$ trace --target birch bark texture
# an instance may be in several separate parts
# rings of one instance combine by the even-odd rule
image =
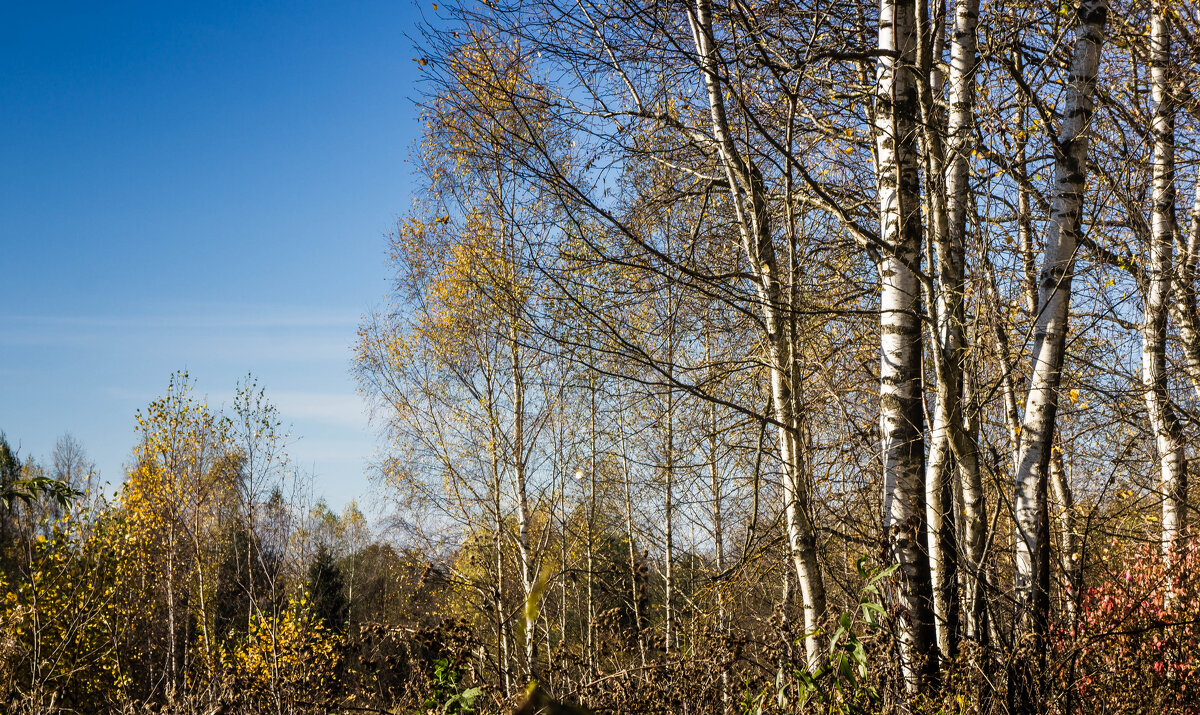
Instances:
[[[1076,37],[1071,61],[1064,116],[1054,148],[1055,176],[1043,261],[1038,280],[1039,298],[1031,371],[1022,422],[1014,495],[1016,556],[1015,591],[1018,639],[1029,646],[1030,652],[1020,660],[1010,694],[1015,712],[1037,712],[1042,708],[1035,683],[1045,652],[1045,640],[1049,611],[1049,567],[1047,479],[1058,404],[1075,258],[1080,234],[1094,94],[1109,9],[1107,0],[1083,0],[1076,10]]]
[[[1145,269],[1146,282],[1142,332],[1142,380],[1143,394],[1158,455],[1162,496],[1161,538],[1164,557],[1169,557],[1171,547],[1186,515],[1186,457],[1182,427],[1171,405],[1168,391],[1166,366],[1167,321],[1174,273],[1174,250],[1177,228],[1175,210],[1175,116],[1170,84],[1171,46],[1171,24],[1168,7],[1161,1],[1155,3],[1151,17],[1150,56],[1151,93],[1154,106],[1151,127],[1153,140],[1152,181],[1152,204],[1149,260]]]
[[[959,617],[957,526],[953,501],[953,476],[956,469],[969,484],[979,480],[976,447],[967,427],[963,401],[966,344],[966,306],[965,253],[970,196],[969,175],[974,115],[974,100],[977,41],[978,0],[956,2],[949,74],[949,111],[944,142],[935,130],[939,119],[934,98],[938,93],[933,56],[922,53],[922,76],[930,76],[932,85],[922,96],[925,152],[927,159],[930,215],[935,219],[931,232],[937,257],[936,278],[934,359],[936,384],[926,481],[929,550],[938,650],[943,657],[952,658],[958,653]],[[937,55],[942,22],[937,18],[927,26],[933,40],[925,42]]]
[[[949,76],[949,113],[947,131],[949,150],[946,184],[948,204],[948,232],[942,280],[948,294],[946,341],[947,362],[953,369],[953,387],[957,388],[956,410],[947,415],[954,444],[963,502],[961,531],[965,548],[966,629],[968,636],[979,638],[983,595],[982,574],[985,544],[986,516],[975,431],[969,428],[971,405],[965,403],[966,317],[966,295],[965,263],[968,218],[971,214],[970,161],[974,130],[979,2],[975,0],[959,0],[955,5]],[[954,654],[939,643],[947,657]]]
[[[805,466],[801,453],[801,417],[794,409],[791,378],[793,337],[788,329],[787,313],[789,308],[771,231],[767,192],[760,171],[737,147],[725,107],[721,70],[713,27],[712,0],[697,0],[688,16],[709,107],[709,119],[722,170],[730,188],[732,206],[745,253],[752,270],[768,347],[767,362],[769,368],[772,414],[778,426],[778,442],[783,471],[782,494],[790,554],[800,585],[805,618],[805,644],[808,663],[812,668],[824,654],[819,633],[825,617],[826,599],[822,572],[818,559]]]
[[[1196,181],[1190,225],[1186,236],[1176,231],[1176,246],[1178,250],[1178,262],[1172,285],[1174,299],[1169,306],[1178,326],[1179,341],[1182,349],[1186,374],[1196,396],[1200,398],[1200,315],[1198,315],[1195,283],[1197,262],[1200,257],[1200,181]]]
[[[920,111],[916,73],[917,31],[916,5],[912,1],[880,0],[878,46],[880,58],[876,70],[876,115],[877,173],[881,249],[879,253],[881,366],[880,371],[880,424],[883,471],[883,533],[890,560],[899,565],[896,608],[901,666],[909,693],[935,681],[938,665],[927,540],[922,389],[922,287],[917,272],[921,262],[922,230],[916,119]]]

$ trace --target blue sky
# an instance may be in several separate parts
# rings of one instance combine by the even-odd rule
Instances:
[[[117,483],[134,441],[134,412],[164,391],[171,373],[184,368],[213,405],[229,401],[238,379],[253,372],[293,429],[293,460],[315,474],[314,490],[338,506],[370,491],[364,470],[376,444],[348,370],[359,316],[380,304],[388,287],[384,234],[409,205],[413,179],[408,161],[418,130],[413,102],[419,90],[411,40],[420,11],[409,2],[209,2],[6,3],[0,23],[0,414],[0,427],[25,456],[46,457],[58,435],[69,431],[81,441],[108,480]]]

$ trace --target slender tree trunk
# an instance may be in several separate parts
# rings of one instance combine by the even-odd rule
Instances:
[[[957,559],[952,494],[952,478],[955,468],[949,434],[953,417],[946,410],[950,390],[938,387],[931,431],[931,442],[929,460],[926,469],[926,517],[928,525],[928,549],[934,609],[936,641],[939,653],[943,658],[954,658],[958,649],[958,628]]]
[[[1195,283],[1197,262],[1200,258],[1200,179],[1196,183],[1189,231],[1185,238],[1180,232],[1176,232],[1176,242],[1179,254],[1173,287],[1175,299],[1171,304],[1171,309],[1178,326],[1186,373],[1196,395],[1200,398],[1200,319],[1198,315]]]
[[[792,367],[791,340],[785,316],[788,308],[770,227],[766,193],[761,174],[738,150],[727,116],[721,83],[720,62],[714,37],[711,0],[696,0],[694,15],[689,15],[709,106],[713,134],[722,165],[732,191],[732,205],[748,262],[754,272],[763,321],[766,327],[773,414],[778,426],[780,456],[783,468],[783,502],[789,545],[804,604],[807,657],[811,667],[825,654],[819,633],[825,617],[826,603],[825,588],[817,554],[815,532],[811,521],[806,466],[802,459],[797,435],[801,433],[799,415],[795,415],[790,377]]]
[[[950,100],[948,130],[950,147],[947,177],[948,214],[948,240],[944,252],[947,258],[940,280],[947,286],[945,348],[953,379],[948,383],[958,389],[957,411],[949,415],[963,504],[962,542],[966,547],[966,580],[968,597],[964,620],[968,635],[984,646],[986,629],[981,627],[985,612],[984,550],[986,541],[987,515],[979,464],[977,407],[966,397],[969,387],[966,376],[966,285],[965,272],[968,218],[974,213],[970,181],[970,161],[974,130],[977,57],[978,0],[960,0],[955,6],[949,79]],[[946,657],[954,657],[955,649],[943,650]]]
[[[1082,568],[1081,539],[1076,529],[1074,496],[1064,468],[1061,445],[1055,445],[1050,463],[1050,483],[1056,502],[1060,533],[1060,564],[1067,587],[1066,604],[1069,626],[1073,628],[1078,622],[1078,605],[1082,583]]]
[[[921,261],[922,230],[917,147],[918,88],[916,75],[917,22],[914,3],[882,0],[879,25],[876,118],[880,223],[880,233],[884,246],[879,258],[881,341],[880,406],[884,490],[883,501],[884,533],[891,560],[899,565],[897,622],[903,677],[910,695],[935,681],[938,668],[926,521],[922,392],[922,290],[916,271]]]
[[[1011,352],[1011,345],[1005,325],[1005,316],[1001,297],[994,270],[988,263],[989,259],[985,252],[983,259],[989,297],[989,313],[995,350],[1000,362],[1000,382],[1002,401],[1002,411],[1010,447],[1010,457],[1013,473],[1018,470],[1020,458],[1020,413],[1016,383],[1014,377],[1014,359]]]
[[[594,678],[597,671],[595,657],[594,554],[594,527],[596,500],[596,461],[597,453],[596,438],[596,376],[594,370],[590,372],[589,446],[588,505],[586,516],[586,564],[587,568],[586,579],[586,646],[587,652],[586,661],[588,668],[588,680]]]
[[[521,562],[522,582],[526,604],[533,598],[536,577],[533,551],[530,543],[531,513],[527,492],[525,434],[525,392],[524,369],[515,325],[510,328],[510,350],[513,372],[513,434],[510,446],[516,492],[518,499],[518,549]],[[527,607],[522,609],[523,629],[523,647],[525,662],[525,679],[529,682],[537,677],[536,657],[536,609]]]
[[[664,558],[665,562],[665,627],[664,652],[669,653],[673,650],[675,644],[673,639],[677,638],[675,623],[675,614],[673,601],[675,587],[674,578],[673,548],[675,455],[674,434],[675,401],[674,388],[672,384],[675,358],[674,309],[672,288],[668,286],[668,353],[667,366],[668,374],[666,420],[664,506],[665,530]]]
[[[1030,196],[1024,182],[1018,182],[1017,193],[1017,218],[1018,242],[1023,272],[1021,282],[1024,308],[1032,317],[1038,309],[1038,290],[1032,214],[1030,207]],[[1027,149],[1028,137],[1026,133],[1017,140],[1016,166],[1023,176],[1027,176]],[[1017,102],[1015,125],[1023,130],[1026,125],[1027,99],[1022,95]],[[1022,56],[1018,51],[1015,56],[1015,64],[1018,72],[1023,71]]]
[[[985,559],[988,526],[987,507],[977,457],[974,470],[959,468],[963,544],[965,548],[963,615],[965,635],[977,644],[976,665],[982,668],[986,658],[986,650],[989,645],[987,623],[986,596],[988,583]],[[980,426],[979,407],[977,403],[974,379],[968,376],[964,381],[963,407],[965,412],[964,419],[969,445],[977,445]]]
[[[558,455],[564,442],[562,432],[556,446],[556,463],[559,467],[556,473],[561,474],[562,484],[559,496],[560,504],[560,567],[564,572],[560,577],[560,609],[559,616],[560,638],[559,646],[560,654],[560,662],[559,671],[565,681],[567,672],[567,617],[568,591],[567,584],[568,580],[565,572],[568,568],[568,525],[567,502],[567,486],[569,482],[569,474],[568,467]],[[560,419],[564,424],[563,411],[560,406]],[[560,394],[560,405],[562,400]]]
[[[963,402],[966,315],[965,252],[970,195],[969,164],[973,128],[978,0],[964,0],[956,4],[949,76],[950,99],[945,151],[935,129],[938,124],[936,81],[921,85],[922,118],[924,127],[932,236],[937,252],[937,294],[930,299],[936,303],[936,348],[934,354],[936,385],[929,463],[925,474],[930,558],[938,649],[943,657],[952,658],[957,654],[959,605],[957,568],[958,558],[952,494],[954,466],[972,483],[979,480],[976,444],[965,425]],[[921,46],[935,48],[931,56],[926,49],[918,52],[923,76],[938,77],[934,57],[942,34],[940,16],[921,37],[934,33],[932,42],[926,40]],[[917,3],[919,13],[926,5]]]
[[[1166,558],[1186,516],[1186,459],[1182,428],[1172,408],[1167,390],[1166,361],[1167,320],[1173,275],[1176,220],[1174,109],[1170,85],[1171,47],[1169,9],[1156,1],[1151,20],[1150,55],[1151,88],[1154,107],[1151,129],[1153,136],[1153,188],[1149,260],[1146,266],[1146,290],[1142,332],[1142,382],[1144,398],[1159,457],[1162,494],[1162,547]]]
[[[948,222],[948,173],[943,138],[939,133],[942,123],[937,102],[940,72],[933,63],[930,34],[941,37],[940,26],[926,18],[927,2],[916,2],[918,32],[917,55],[922,80],[918,85],[927,198],[926,203],[931,239],[926,250],[930,267],[937,267],[938,281],[925,287],[925,296],[933,317],[934,402],[932,412],[929,453],[925,468],[925,501],[929,560],[936,640],[940,656],[949,656],[956,648],[956,633],[952,623],[956,618],[954,521],[949,498],[950,475],[955,467],[952,443],[952,411],[962,412],[957,406],[960,383],[953,362],[956,352],[952,343],[958,335],[954,330],[951,313],[954,301],[954,267]],[[927,251],[937,248],[937,260]]]
[[[1022,651],[1014,660],[1015,665],[1010,689],[1011,709],[1018,713],[1039,712],[1047,707],[1039,685],[1044,670],[1049,609],[1047,478],[1064,354],[1075,255],[1082,219],[1082,209],[1094,91],[1108,10],[1107,0],[1083,0],[1077,11],[1078,23],[1063,121],[1055,147],[1055,181],[1044,257],[1039,279],[1039,303],[1031,373],[1020,437],[1019,463],[1015,481],[1015,510],[1017,634]]]
[[[212,652],[208,625],[209,621],[209,614],[206,593],[206,587],[203,560],[203,551],[199,536],[199,529],[194,529],[193,538],[194,561],[197,574],[197,586],[200,609],[199,625],[203,647],[206,656],[210,656]]]
[[[168,628],[168,670],[170,677],[167,690],[168,699],[173,699],[178,679],[176,644],[177,639],[176,622],[175,571],[174,565],[175,549],[175,540],[172,526],[172,533],[167,542],[168,549],[166,569],[167,590]]]
[[[718,458],[718,426],[717,405],[715,401],[710,401],[708,407],[709,427],[708,436],[711,500],[711,510],[713,529],[714,562],[717,574],[723,573],[725,568],[722,502],[722,488]],[[716,590],[717,604],[718,632],[725,636],[728,632],[725,599],[722,584],[718,583]],[[723,665],[721,673],[721,713],[729,711],[730,698],[729,687],[730,673],[728,665]],[[711,370],[712,360],[711,331],[705,331],[705,345],[706,361]],[[715,376],[710,373],[710,382],[715,386]]]
[[[491,455],[494,524],[493,545],[495,556],[496,580],[494,585],[495,617],[497,633],[497,663],[503,684],[505,697],[511,692],[509,661],[509,647],[507,638],[503,599],[503,530],[501,469],[499,462],[496,427],[493,422],[490,449]]]
[[[633,522],[632,476],[625,431],[623,407],[620,416],[621,420],[620,431],[624,489],[624,500],[628,554],[631,582],[631,595],[634,619],[634,628],[641,664],[644,668],[647,663],[645,641],[643,631],[643,604],[644,584],[640,565],[637,556],[635,534]]]

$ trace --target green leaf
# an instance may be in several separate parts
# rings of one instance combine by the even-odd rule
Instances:
[[[860,577],[861,578],[865,579],[869,578],[869,572],[866,566],[868,556],[864,554],[856,560],[856,569]]]
[[[885,617],[886,613],[884,609],[880,604],[870,601],[863,601],[860,605],[864,613],[864,617],[868,624],[873,626],[877,624],[877,619],[881,619]]]
[[[846,630],[844,627],[839,626],[839,627],[830,640],[830,647],[829,652],[831,656],[837,648],[840,641]]]
[[[875,574],[871,576],[866,585],[867,586],[871,586],[883,579],[889,576],[898,569],[899,565],[898,564],[894,564],[885,568],[878,570]]]
[[[839,652],[838,659],[838,669],[841,676],[852,683],[856,682],[851,661],[845,654]]]

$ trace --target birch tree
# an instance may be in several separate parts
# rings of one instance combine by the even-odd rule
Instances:
[[[1087,169],[1090,125],[1101,50],[1108,13],[1107,0],[1083,0],[1076,11],[1075,43],[1071,61],[1062,123],[1054,143],[1055,175],[1043,260],[1038,279],[1039,296],[1032,367],[1022,420],[1014,499],[1016,551],[1015,594],[1018,610],[1018,634],[1031,650],[1019,666],[1010,689],[1014,707],[1020,712],[1038,711],[1042,694],[1033,681],[1043,666],[1049,611],[1049,564],[1047,482],[1067,332],[1071,285],[1083,216],[1083,195]]]
[[[1172,65],[1172,9],[1164,2],[1155,2],[1152,8],[1150,30],[1150,79],[1153,104],[1151,131],[1153,137],[1151,230],[1149,252],[1145,272],[1146,285],[1142,326],[1142,381],[1143,393],[1158,456],[1162,496],[1162,546],[1166,558],[1186,518],[1187,464],[1182,429],[1171,403],[1167,388],[1166,352],[1168,312],[1176,263],[1174,255],[1177,227],[1175,212],[1175,113],[1171,87]]]
[[[761,171],[739,149],[734,140],[723,93],[721,66],[714,32],[711,0],[697,0],[689,19],[711,121],[711,131],[730,192],[730,204],[733,209],[745,254],[753,271],[767,342],[773,416],[778,428],[778,446],[784,473],[783,496],[789,545],[802,596],[807,636],[805,642],[809,660],[814,663],[821,653],[821,642],[817,635],[824,621],[826,606],[825,586],[817,556],[815,533],[810,517],[809,491],[799,437],[801,433],[800,416],[796,414],[791,376],[793,340],[785,318],[787,307],[780,266],[776,256],[767,197]]]
[[[893,559],[900,567],[897,610],[902,665],[910,693],[935,680],[938,666],[932,598],[926,517],[924,426],[921,383],[922,357],[922,288],[919,278],[923,238],[916,117],[920,116],[916,69],[918,33],[915,3],[881,0],[879,22],[876,123],[881,251],[879,255],[881,364],[880,371],[880,432],[882,437],[884,534]]]

